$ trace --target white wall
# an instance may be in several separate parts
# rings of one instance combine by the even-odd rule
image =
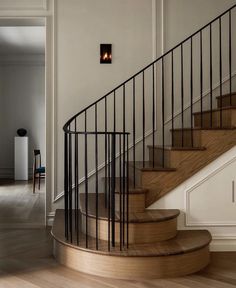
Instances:
[[[215,251],[236,251],[236,235],[235,231],[236,221],[236,217],[235,210],[236,206],[235,199],[233,195],[232,181],[236,180],[235,172],[236,162],[236,147],[234,147],[183,183],[149,207],[151,209],[180,209],[181,213],[178,219],[178,229],[206,229],[211,232],[213,239],[211,245],[211,249]]]
[[[1,72],[1,92],[0,96],[1,116],[1,134],[0,151],[1,149],[0,159],[1,177],[13,177],[14,159],[14,137],[18,128],[25,128],[29,137],[29,168],[31,173],[32,171],[33,149],[40,149],[42,154],[42,162],[45,163],[45,69],[43,56],[30,58],[25,56],[23,58],[19,56],[4,56],[4,60],[0,62]]]

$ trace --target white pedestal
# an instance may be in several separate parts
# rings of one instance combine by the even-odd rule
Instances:
[[[15,165],[14,169],[15,171],[14,175],[15,175],[14,179],[17,180],[28,180],[28,137],[15,137]]]

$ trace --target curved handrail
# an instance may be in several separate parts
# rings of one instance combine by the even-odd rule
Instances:
[[[206,28],[229,12],[234,8],[236,7],[236,4],[231,7],[205,25],[189,36],[172,48],[156,59],[139,71],[125,81],[120,84],[100,98],[94,102],[83,109],[68,120],[63,127],[64,132],[69,133],[75,134],[78,132],[74,131],[69,131],[68,127],[71,123],[74,120],[80,115],[92,107],[97,104],[108,96],[113,93],[128,82],[130,81],[137,76],[142,73],[156,63],[161,60],[166,56],[178,48],[183,44]]]

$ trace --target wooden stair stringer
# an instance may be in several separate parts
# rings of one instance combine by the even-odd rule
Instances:
[[[201,146],[206,148],[206,150],[200,151],[182,151],[183,155],[183,158],[175,172],[166,172],[144,171],[141,172],[141,180],[142,186],[149,190],[146,194],[146,208],[188,179],[203,168],[234,146],[236,142],[236,129],[214,130],[210,130],[199,130],[201,142]]]

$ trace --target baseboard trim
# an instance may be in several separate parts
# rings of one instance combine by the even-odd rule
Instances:
[[[0,168],[0,179],[14,179],[14,168]],[[29,180],[32,179],[33,175],[33,173],[32,168],[29,168],[28,170],[28,174]]]
[[[231,237],[223,237],[223,236],[219,238],[217,236],[214,240],[214,236],[210,246],[210,251],[213,252],[223,252],[232,251],[236,251],[236,237],[231,239],[229,238]]]
[[[50,212],[47,216],[47,226],[51,226],[50,227],[53,225],[55,214],[55,212]]]

